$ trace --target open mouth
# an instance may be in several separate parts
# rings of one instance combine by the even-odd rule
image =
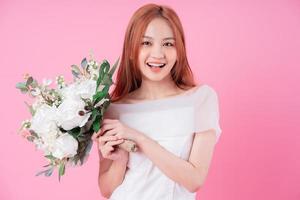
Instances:
[[[167,64],[163,63],[152,63],[148,62],[146,63],[149,67],[153,68],[157,67],[155,68],[162,68]]]

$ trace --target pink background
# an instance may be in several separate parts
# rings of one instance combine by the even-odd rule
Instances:
[[[300,89],[299,84],[300,64],[300,2],[296,0],[249,1],[228,0],[174,1],[151,1],[169,5],[175,9],[182,20],[186,36],[188,56],[192,68],[198,81],[211,85],[219,93],[222,135],[216,149],[209,173],[205,185],[198,193],[197,198],[203,200],[263,200],[267,199],[278,200],[300,200],[300,120]],[[52,78],[60,74],[66,75],[67,80],[71,81],[70,64],[80,64],[81,59],[89,54],[89,49],[93,49],[98,60],[106,58],[113,63],[121,53],[125,29],[133,11],[149,1],[94,1],[90,0],[80,1],[30,1],[0,0],[0,7],[1,103],[0,176],[0,199],[7,200],[24,199],[28,200],[73,199],[102,199],[97,186],[98,166],[96,149],[94,145],[88,163],[80,168],[69,168],[59,184],[56,173],[50,178],[33,176],[46,163],[40,151],[36,151],[33,145],[15,133],[22,121],[30,116],[23,101],[30,100],[15,89],[15,83],[22,80],[22,75],[27,71],[39,80],[45,77]]]

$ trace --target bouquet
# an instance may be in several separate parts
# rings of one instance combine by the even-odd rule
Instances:
[[[93,134],[100,130],[104,114],[110,103],[110,96],[108,92],[110,87],[113,83],[112,76],[117,66],[118,60],[114,65],[110,71],[110,65],[106,59],[100,64],[91,57],[88,61],[85,57],[81,62],[81,68],[76,65],[71,66],[73,77],[73,82],[66,84],[63,76],[56,77],[56,88],[50,88],[51,80],[44,79],[41,85],[31,76],[27,74],[24,76],[25,81],[17,83],[16,86],[22,93],[28,94],[36,100],[31,105],[25,102],[32,116],[31,120],[26,120],[22,122],[21,131],[23,136],[31,142],[35,144],[36,148],[42,150],[49,163],[44,166],[46,169],[36,174],[37,176],[43,174],[50,177],[56,167],[58,170],[59,180],[65,173],[66,165],[74,166],[83,164],[87,159],[93,143],[91,138]],[[129,151],[137,151],[136,146],[134,142],[126,139],[119,147]]]

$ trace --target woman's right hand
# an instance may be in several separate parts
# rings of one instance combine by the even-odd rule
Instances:
[[[129,153],[121,148],[117,147],[119,146],[116,146],[124,142],[124,139],[119,139],[115,136],[114,135],[110,135],[104,134],[105,135],[95,134],[97,136],[92,139],[97,142],[97,145],[100,152],[103,158],[113,160],[123,161],[127,162],[129,157]]]

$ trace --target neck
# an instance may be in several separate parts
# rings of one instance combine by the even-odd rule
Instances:
[[[179,93],[180,93],[181,89],[177,87],[174,81],[168,79],[168,80],[157,81],[143,80],[141,86],[138,90],[137,94],[136,95],[137,98],[145,100],[145,99],[149,100],[153,100],[163,98],[169,96],[175,95]]]

